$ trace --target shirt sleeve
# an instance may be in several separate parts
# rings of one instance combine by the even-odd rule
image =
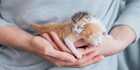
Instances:
[[[131,27],[135,32],[137,36],[137,39],[139,39],[140,35],[140,0],[131,0],[127,5],[126,3],[126,7],[120,15],[118,19],[116,24],[118,25],[122,24],[120,25],[127,25]]]
[[[0,17],[0,26],[15,26],[15,24],[13,23],[8,22],[3,19]]]
[[[1,7],[2,0],[0,0],[0,26],[15,26],[15,24],[13,23],[8,22],[4,19],[2,18],[1,11],[2,10]]]

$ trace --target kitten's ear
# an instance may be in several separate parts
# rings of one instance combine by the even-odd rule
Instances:
[[[72,21],[75,23],[76,23],[82,19],[84,17],[89,15],[88,12],[79,12],[75,13],[72,17]]]

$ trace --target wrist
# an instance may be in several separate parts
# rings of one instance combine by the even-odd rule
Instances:
[[[36,52],[35,51],[34,47],[35,48],[32,44],[31,41],[32,43],[32,39],[36,36],[30,35],[28,36],[23,40],[22,41],[20,44],[21,44],[19,48],[20,48],[28,52],[32,53]]]
[[[33,49],[33,53],[38,54],[38,55],[47,55],[49,53],[49,51],[54,51],[52,50],[53,49],[51,45],[49,45],[49,43],[43,38],[41,36],[35,36],[31,39],[30,44],[32,46]],[[50,50],[48,51],[48,50]]]
[[[99,54],[105,56],[110,56],[119,52],[123,50],[124,49],[123,45],[124,47],[124,43],[123,42],[112,37],[107,37],[103,43],[98,47],[97,46],[98,50],[97,48]]]
[[[112,27],[109,33],[111,35],[112,35],[113,38],[120,41],[127,43],[128,45],[132,43],[136,40],[136,33],[130,26],[124,25],[116,25]]]
[[[104,44],[101,46],[105,46],[107,48],[101,48],[99,49],[103,49],[101,50],[102,54],[106,55],[104,56],[112,55],[119,52],[123,50],[135,40],[136,36],[135,32],[130,28],[127,26],[116,26],[115,28],[114,26],[110,32],[111,37],[112,35],[112,39],[110,39],[106,40]]]

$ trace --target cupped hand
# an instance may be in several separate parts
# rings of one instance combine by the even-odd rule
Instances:
[[[31,44],[33,44],[31,45],[35,47],[33,48],[37,51],[35,53],[48,61],[58,66],[69,66],[75,62],[76,61],[78,60],[72,55],[66,52],[58,50],[57,48],[56,50],[57,46],[58,45],[56,45],[51,42],[50,42],[48,38],[50,37],[46,34],[46,36],[47,40],[40,36],[37,36],[33,38]],[[56,47],[53,47],[54,46]]]
[[[104,58],[104,56],[103,55],[99,55],[96,51],[94,51],[83,55],[83,57],[75,62],[76,63],[72,63],[74,64],[70,66],[73,67],[78,67],[79,68],[87,66],[93,64],[97,63],[103,60]],[[84,53],[86,51],[84,50],[80,52]],[[89,51],[89,49],[85,50],[88,51]]]
[[[72,62],[65,62],[59,61],[56,59],[55,58],[56,63],[58,66],[69,67],[82,67],[92,64],[96,63],[102,60],[103,60],[104,56],[100,55],[98,55],[98,53],[94,51],[95,52],[89,52],[91,53],[84,54],[85,52],[90,51],[91,46],[87,46],[89,45],[85,42],[86,41],[80,40],[75,43],[77,50],[79,50],[79,53],[83,54],[83,58],[75,60],[75,61],[71,63]],[[56,50],[60,52],[61,50],[61,52],[65,52],[66,53],[67,52],[71,54],[73,53],[71,52],[70,51],[65,45],[62,40],[61,41],[55,32],[50,32],[50,36],[51,36],[50,38],[49,35],[46,33],[45,32],[42,36],[52,44],[55,49]],[[54,58],[50,57],[49,56],[49,60]],[[86,47],[81,47],[81,46],[85,46]],[[66,54],[65,56],[67,56]]]

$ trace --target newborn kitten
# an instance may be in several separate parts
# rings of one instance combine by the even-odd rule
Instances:
[[[105,26],[102,24],[101,23],[99,20],[94,17],[92,17],[89,13],[85,12],[79,12],[75,14],[74,14],[71,19],[60,23],[61,22],[56,23],[58,22],[52,22],[45,24],[32,24],[33,29],[34,29],[41,34],[43,33],[47,33],[51,31],[53,31],[57,33],[60,38],[60,39],[64,41],[66,45],[76,57],[80,59],[82,56],[78,51],[75,46],[74,43],[75,42],[79,40],[79,39],[83,39],[84,40],[90,44],[94,45],[95,46],[96,46],[103,42],[104,34],[106,31]]]

